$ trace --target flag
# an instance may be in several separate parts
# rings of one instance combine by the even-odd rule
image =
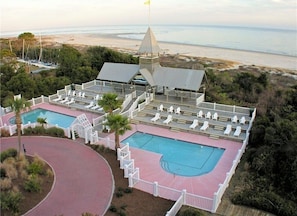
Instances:
[[[143,3],[146,5],[150,5],[150,0],[147,0]]]

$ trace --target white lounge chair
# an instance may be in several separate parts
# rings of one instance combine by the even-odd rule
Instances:
[[[181,108],[179,107],[175,110],[175,114],[181,114]]]
[[[211,112],[207,112],[206,116],[204,116],[208,119],[212,118],[211,117]]]
[[[71,100],[66,102],[66,103],[64,104],[69,105],[73,103],[75,103],[75,102],[74,98],[71,98]]]
[[[155,116],[150,120],[153,122],[155,122],[160,119],[160,113],[156,113]]]
[[[229,123],[226,127],[225,132],[224,130],[224,135],[229,135],[231,133],[232,129],[232,125],[230,124]]]
[[[166,110],[170,113],[173,113],[174,109],[173,106],[170,106],[168,110]]]
[[[209,126],[209,125],[208,121],[204,121],[204,122],[201,128],[200,129],[200,130],[205,131]]]
[[[169,124],[172,120],[172,115],[168,115],[167,119],[162,122],[165,124]]]
[[[68,90],[67,95],[68,96],[72,95],[71,94],[71,90]]]
[[[94,102],[92,101],[88,104],[90,105],[86,105],[85,108],[90,108],[94,106]]]
[[[234,115],[231,119],[232,124],[233,123],[237,123],[238,120],[237,115]]]
[[[246,120],[244,116],[241,117],[239,122],[241,123],[239,124],[245,124]]]
[[[234,131],[234,136],[238,137],[240,135],[241,131],[241,126],[237,126],[235,132]]]
[[[198,119],[194,119],[192,123],[189,127],[189,128],[194,129],[198,126]]]
[[[77,96],[80,97],[82,96],[82,92],[79,92]]]
[[[218,113],[216,111],[212,116],[213,121],[214,120],[218,120]]]
[[[81,96],[83,98],[85,98],[85,92],[83,92]]]
[[[95,101],[98,101],[100,97],[98,93],[94,98]]]
[[[101,107],[97,104],[94,106],[90,108],[93,110],[95,110],[100,108]]]
[[[75,96],[76,94],[75,89],[72,93],[72,96]]]
[[[197,117],[198,117],[202,118],[203,116],[203,111],[201,110],[197,113]]]
[[[58,102],[58,101],[62,100],[62,95],[59,95],[58,98],[53,99],[54,102]]]
[[[161,113],[164,109],[163,104],[160,104],[159,108],[158,106],[158,111],[161,111]]]
[[[62,103],[62,104],[68,102],[69,101],[69,97],[67,97],[63,100],[59,102]]]

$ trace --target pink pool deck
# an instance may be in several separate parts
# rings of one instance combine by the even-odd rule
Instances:
[[[60,106],[55,105],[44,102],[33,106],[31,106],[31,110],[38,109],[36,108],[41,108],[52,111],[67,115],[69,115],[75,117],[84,113],[87,117],[90,122],[92,123],[93,118],[99,117],[101,115],[94,113],[85,111],[77,110],[70,109],[70,107],[66,107]],[[3,116],[2,117],[3,124],[10,125],[9,120],[10,118],[15,116],[15,115],[14,111]]]
[[[137,131],[170,138],[182,140],[225,149],[224,153],[215,167],[211,172],[203,175],[192,177],[187,177],[175,175],[164,171],[160,165],[160,159],[162,155],[155,153],[131,147],[130,146],[131,158],[134,159],[135,167],[138,167],[140,171],[140,179],[151,182],[158,182],[158,184],[164,186],[182,191],[184,188],[189,193],[213,199],[214,193],[218,191],[219,185],[223,183],[226,177],[227,172],[229,172],[233,162],[239,150],[242,146],[242,143],[221,139],[217,140],[209,138],[206,136],[183,132],[178,132],[170,131],[169,129],[152,126],[138,124],[136,125],[132,125],[132,130],[126,132],[125,135],[121,136],[119,140],[123,140]],[[114,139],[114,134],[110,134],[110,139]],[[137,184],[135,186],[137,189]]]

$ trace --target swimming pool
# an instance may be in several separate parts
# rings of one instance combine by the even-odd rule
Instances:
[[[22,113],[21,116],[23,125],[24,124],[26,124],[30,122],[33,123],[37,122],[37,118],[46,118],[47,123],[53,125],[57,125],[60,127],[64,128],[68,128],[72,123],[75,119],[75,117],[59,113],[52,111],[47,110],[40,108],[38,108],[25,113]],[[11,124],[15,124],[15,117],[13,117],[9,119],[9,121]]]
[[[225,149],[218,148],[184,141],[167,138],[150,134],[140,132],[136,132],[121,142],[125,144],[129,143],[129,146],[157,153],[162,154],[160,161],[160,166],[166,171],[175,175],[186,176],[197,176],[205,174],[211,172],[214,168],[220,159],[223,154]]]

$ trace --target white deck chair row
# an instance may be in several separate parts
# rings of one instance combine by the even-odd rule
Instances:
[[[224,130],[224,135],[230,135],[230,134],[232,130],[232,125],[230,124],[229,123],[226,127],[225,132]],[[241,133],[241,126],[237,126],[233,135],[236,137],[240,137],[239,136]]]
[[[207,119],[218,120],[218,113],[216,112],[212,115],[210,111],[209,111],[205,114],[205,118]],[[202,118],[203,118],[204,113],[203,112],[201,109],[197,114],[197,117]]]
[[[231,118],[231,122],[233,123],[237,123],[238,122],[238,118],[237,115],[235,115]],[[245,116],[243,116],[239,119],[239,123],[241,124],[245,124],[246,122]]]
[[[161,103],[157,109],[158,111],[163,112],[164,110],[164,108],[163,103],[162,105]],[[171,106],[167,109],[167,112],[172,113],[174,113],[174,108],[175,107]],[[178,106],[175,110],[175,114],[181,114],[181,108],[179,107]]]

